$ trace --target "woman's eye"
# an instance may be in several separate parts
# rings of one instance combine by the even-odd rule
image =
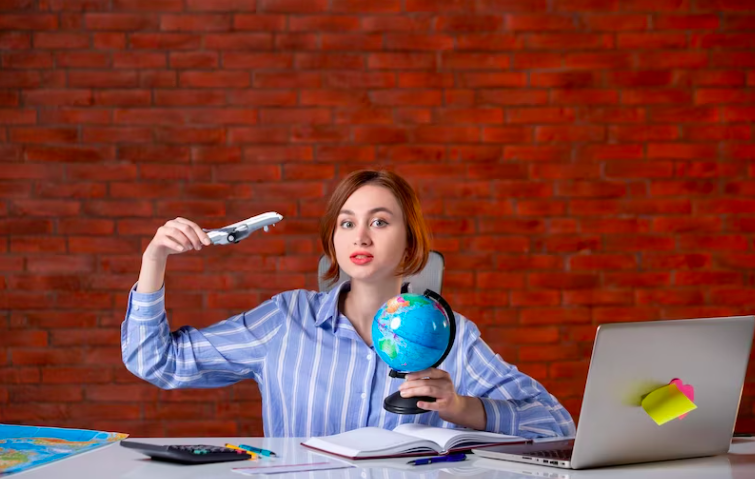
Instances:
[[[349,228],[353,226],[353,223],[350,221],[346,220],[346,221],[341,222],[341,227],[345,228]]]
[[[388,223],[383,220],[379,219],[375,219],[372,224],[375,226],[381,227],[387,225]]]

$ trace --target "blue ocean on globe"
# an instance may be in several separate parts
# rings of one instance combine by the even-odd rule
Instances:
[[[423,295],[415,294],[402,294],[389,300],[376,314],[373,321],[371,333],[375,350],[379,357],[393,369],[399,372],[416,372],[432,367],[443,355],[450,341],[451,328],[443,307],[436,301]]]

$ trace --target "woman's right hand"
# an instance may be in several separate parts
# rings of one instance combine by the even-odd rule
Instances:
[[[163,226],[159,227],[155,235],[144,252],[144,256],[149,259],[159,261],[165,261],[170,254],[179,254],[191,250],[201,250],[203,245],[210,246],[212,242],[207,234],[196,223],[184,218],[179,217],[168,221]]]

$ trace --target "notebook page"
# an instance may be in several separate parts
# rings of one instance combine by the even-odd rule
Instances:
[[[443,451],[453,448],[460,444],[469,443],[479,444],[505,442],[510,441],[521,441],[519,437],[469,429],[452,429],[429,426],[421,424],[408,423],[397,426],[393,431],[419,438],[431,440],[439,445]]]
[[[373,427],[367,427],[352,430],[337,435],[310,438],[304,443],[312,447],[349,457],[365,456],[364,451],[367,455],[396,454],[420,446],[437,447],[417,438],[381,428]]]

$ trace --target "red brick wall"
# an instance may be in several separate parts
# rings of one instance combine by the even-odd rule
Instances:
[[[577,415],[595,328],[598,323],[752,313],[755,302],[755,145],[751,123],[755,116],[755,7],[750,0],[4,0],[0,5],[0,421],[112,429],[139,435],[260,435],[259,397],[253,382],[216,390],[166,392],[135,379],[121,366],[118,329],[126,308],[127,291],[137,278],[141,252],[160,223],[181,214],[207,226],[218,226],[273,209],[287,216],[272,235],[258,234],[239,245],[172,257],[167,281],[172,325],[205,325],[250,308],[273,293],[290,288],[316,288],[317,222],[325,198],[337,179],[355,168],[390,165],[417,185],[435,237],[435,248],[447,255],[446,294],[453,307],[476,321],[495,350],[544,383]],[[755,374],[750,374],[742,402],[739,429],[755,430]]]

